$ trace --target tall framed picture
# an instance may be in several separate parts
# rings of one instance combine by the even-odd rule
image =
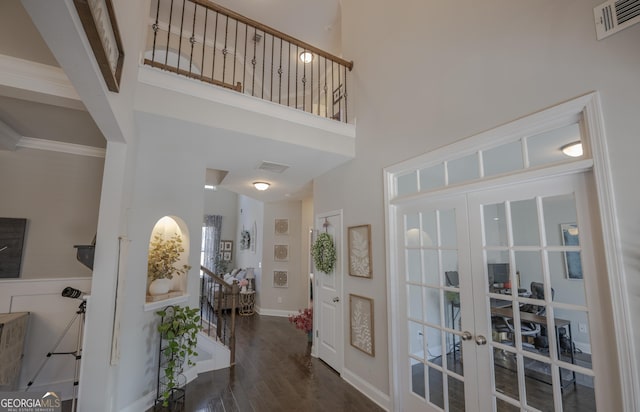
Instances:
[[[349,294],[349,301],[350,331],[350,345],[373,357],[375,356],[374,333],[374,312],[373,299],[353,294]]]
[[[23,218],[0,218],[0,278],[16,278],[20,277],[21,266],[26,229],[27,219]]]
[[[370,278],[372,277],[371,254],[371,225],[367,224],[368,225],[353,226],[348,228],[348,249],[349,275],[359,277]]]
[[[565,271],[567,279],[583,279],[583,275],[581,262],[580,251],[564,251]],[[561,237],[563,246],[579,246],[579,231],[576,223],[567,223],[563,224],[560,224],[561,232]]]

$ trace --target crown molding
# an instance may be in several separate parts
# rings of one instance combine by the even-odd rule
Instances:
[[[106,154],[106,149],[69,143],[55,141],[35,138],[27,137],[22,137],[17,144],[18,147],[41,150],[52,151],[76,155],[94,157],[104,158]]]

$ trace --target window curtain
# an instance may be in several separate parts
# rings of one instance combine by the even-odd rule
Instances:
[[[218,273],[216,266],[218,262],[217,256],[219,256],[219,250],[221,235],[222,215],[204,215],[204,245],[203,249],[204,255],[204,266],[211,270],[213,273]]]

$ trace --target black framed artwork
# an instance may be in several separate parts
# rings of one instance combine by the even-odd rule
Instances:
[[[0,218],[0,278],[16,278],[20,277],[23,248],[27,219],[21,218]]]

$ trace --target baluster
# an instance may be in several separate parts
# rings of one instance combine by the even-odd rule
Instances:
[[[325,117],[329,118],[328,117],[328,106],[327,89],[328,91],[327,80],[328,75],[327,66],[327,60],[325,56],[324,61],[324,68],[325,76],[324,85],[325,105]]]
[[[288,42],[289,54],[289,59],[287,64],[288,68],[287,85],[287,106],[290,107],[290,94],[291,68],[291,63],[290,59],[291,53],[291,44],[292,43]]]
[[[152,62],[155,62],[156,42],[158,29],[159,29],[159,19],[160,1],[158,1],[157,4],[156,15],[154,24],[152,25],[152,29],[154,33],[153,38],[152,58]]]
[[[320,60],[320,56],[318,55],[317,63],[318,65],[318,91],[317,96],[318,94],[318,100],[317,104],[318,108],[318,115],[321,116],[321,71]]]
[[[254,27],[253,46],[253,57],[251,61],[251,63],[253,68],[252,73],[252,96],[255,96],[254,92],[255,88],[255,79],[256,59],[257,39],[256,35],[257,33],[257,28]]]
[[[223,65],[222,82],[225,82],[226,70],[226,59],[228,51],[227,47],[228,35],[228,28],[229,16],[226,16],[225,27],[224,48],[222,51],[223,57]]]
[[[262,40],[263,44],[262,65],[262,85],[261,90],[262,88],[261,94],[261,98],[264,99],[265,82],[264,81],[265,72],[266,46],[266,34],[267,33],[263,32]]]
[[[271,47],[271,58],[270,63],[271,67],[270,86],[270,92],[269,97],[270,95],[270,101],[273,101],[273,76],[274,60],[273,62],[274,54],[274,47],[275,39],[273,35],[270,37],[272,38]]]
[[[195,26],[197,10],[198,10],[197,5],[194,4],[193,20],[192,25],[192,34],[189,40],[191,44],[191,50],[189,64],[189,74],[193,73],[192,72],[193,60],[193,54],[194,46],[196,42],[195,35]]]
[[[337,120],[341,121],[342,117],[342,108],[343,104],[342,93],[342,83],[341,76],[340,65],[339,63],[337,71],[338,75],[338,93],[339,101],[338,99],[339,105],[338,103],[339,117]]]
[[[243,84],[247,84],[245,79],[246,75],[247,59],[248,37],[248,26],[249,25],[245,24],[245,42],[243,62]],[[246,88],[245,86],[245,90],[246,92]]]
[[[205,11],[205,19],[203,33],[202,40],[203,38],[202,45],[202,54],[200,71],[203,78],[205,74],[204,71],[205,49],[207,36],[208,14],[208,9],[204,7]]]
[[[168,59],[168,54],[170,39],[172,22],[173,0],[171,0],[169,15],[169,20],[167,32],[167,38],[165,54],[165,65],[167,65]]]
[[[299,57],[298,59],[299,53],[299,48],[296,44],[295,62],[296,60],[296,69],[295,88],[295,108],[298,108],[298,65]]]
[[[216,52],[217,42],[218,20],[219,14],[217,11],[215,15],[214,36],[213,44],[212,63],[212,69],[211,78],[213,81],[215,74],[215,64]]]
[[[182,43],[183,33],[184,17],[186,0],[183,0],[183,3],[181,17],[180,32],[179,36],[178,55],[177,68],[176,72],[178,73],[180,68],[180,62],[182,54],[181,43]]]
[[[344,90],[343,94],[344,98],[344,117],[343,122],[347,123],[348,122],[347,111],[347,70],[346,66],[343,66],[344,72]]]
[[[332,100],[331,98],[332,104],[332,109],[331,114],[332,112],[332,118],[335,118],[336,113],[335,110],[334,94],[335,92],[335,77],[334,75],[335,71],[334,66],[334,62],[335,61],[331,60],[331,79],[332,89],[331,87],[332,93]]]
[[[280,54],[279,59],[279,67],[278,71],[279,79],[279,96],[278,103],[281,104],[282,83],[282,76],[283,72],[282,67],[282,45],[283,41],[284,40],[280,39],[280,43],[279,54]]]
[[[236,83],[235,78],[236,80],[236,65],[237,57],[236,59],[237,54],[237,50],[238,32],[238,26],[239,22],[235,19],[235,34],[234,43],[233,64],[233,75],[232,80],[233,78],[233,82],[234,86]]]

